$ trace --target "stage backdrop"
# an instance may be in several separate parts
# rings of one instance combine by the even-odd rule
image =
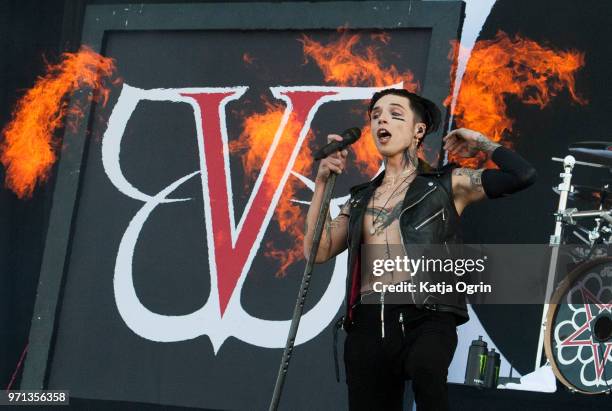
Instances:
[[[124,6],[88,6],[82,42],[115,60],[120,81],[110,89],[109,104],[93,106],[85,124],[66,136],[41,279],[50,276],[56,284],[63,282],[55,329],[48,330],[35,313],[25,384],[46,373],[47,388],[69,388],[72,396],[227,409],[265,409],[269,403],[304,265],[301,246],[303,220],[312,191],[316,166],[311,159],[311,150],[326,143],[326,136],[350,127],[367,125],[366,101],[378,87],[396,86],[416,90],[441,105],[450,90],[451,40],[457,40],[463,7],[461,2],[357,3],[315,4],[211,4]],[[281,403],[283,409],[340,409],[345,407],[344,372],[340,384],[335,382],[332,354],[332,324],[344,312],[346,253],[316,268]],[[365,128],[361,144],[352,151],[347,172],[338,179],[331,214],[347,199],[348,187],[371,178],[381,166],[366,140],[371,138]],[[442,130],[428,137],[425,157],[435,164]],[[57,298],[40,288],[38,307]],[[48,367],[34,363],[48,352]],[[65,256],[50,256],[64,244]]]

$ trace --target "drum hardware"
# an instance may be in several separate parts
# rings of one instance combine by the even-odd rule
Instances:
[[[536,370],[541,366],[542,354],[542,348],[544,344],[544,331],[546,326],[546,322],[548,307],[548,302],[552,294],[559,252],[559,247],[563,230],[563,220],[562,215],[566,208],[569,193],[571,190],[572,171],[577,161],[573,156],[569,155],[563,159],[563,173],[559,173],[562,180],[557,188],[559,191],[559,202],[557,211],[555,214],[555,228],[554,233],[550,237],[549,243],[552,248],[551,253],[545,296],[537,348],[536,359],[534,370]]]
[[[612,208],[612,192],[609,187],[609,183],[606,183],[602,188],[585,185],[572,185],[567,199],[586,202],[596,206],[599,209],[607,209]],[[552,190],[559,194],[557,187]]]
[[[574,159],[574,164],[577,165],[581,165],[588,166],[596,168],[608,168],[610,167],[604,165],[595,163],[580,161],[578,161]],[[552,157],[552,161],[559,162],[564,162],[565,159],[563,158],[556,157]]]
[[[565,225],[570,226],[574,230],[579,230],[589,238],[587,239],[574,232],[572,233],[587,245],[592,246],[600,241],[604,244],[608,244],[612,243],[612,210],[601,210],[579,211],[575,208],[569,208],[558,213],[554,214],[556,218],[560,218]],[[594,219],[595,223],[594,228],[590,230],[580,225],[577,221],[579,219]]]
[[[553,157],[553,161],[563,161],[562,182],[553,190],[559,194],[559,204],[555,214],[555,232],[550,238],[551,255],[535,368],[539,368],[541,364],[541,349],[544,344],[546,355],[556,377],[573,393],[599,394],[611,392],[612,376],[612,257],[607,257],[607,250],[612,242],[612,191],[608,182],[599,187],[571,184],[574,165],[608,169],[612,174],[612,142],[581,142],[570,145],[569,150],[571,154],[563,159]],[[553,292],[553,285],[559,257],[559,247],[570,232],[587,247],[578,247],[569,254],[578,264],[559,284]],[[567,199],[574,201],[586,201],[598,209],[580,211],[577,207],[567,207]]]
[[[612,143],[608,142],[593,142],[579,142],[571,144],[568,148],[569,152],[576,158],[585,161],[592,161],[607,167],[612,167]]]

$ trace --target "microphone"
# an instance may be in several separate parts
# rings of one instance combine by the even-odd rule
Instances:
[[[321,148],[314,153],[314,157],[315,161],[320,160],[338,151],[340,151],[357,141],[361,136],[361,131],[359,127],[354,127],[346,130],[341,133],[342,141],[338,141],[334,140]]]

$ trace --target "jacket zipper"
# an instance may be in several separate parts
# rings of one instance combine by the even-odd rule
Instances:
[[[429,194],[437,189],[437,185],[433,187],[425,193],[416,201],[402,210],[398,218],[398,220],[399,220],[404,212],[416,205],[425,199]]]
[[[398,222],[401,222],[401,218],[404,212],[416,205],[422,201],[431,193],[437,189],[437,185],[433,185],[435,186],[429,190],[425,193],[416,201],[401,211],[398,217]],[[405,245],[401,228],[401,223],[399,231],[403,249],[406,256],[408,255]],[[411,291],[411,295],[413,303],[413,304],[417,305],[414,297],[414,293],[415,292]]]
[[[435,186],[427,192],[423,194],[423,196],[415,202],[409,206],[402,210],[398,218],[398,222],[401,218],[401,215],[407,210],[420,202],[426,198],[429,194],[437,189],[437,186]],[[381,294],[381,331],[382,337],[384,340],[385,336],[384,315],[384,290]],[[400,236],[402,239],[402,245],[404,249],[405,254],[407,254],[405,248],[403,240],[401,233],[401,226],[400,229]],[[411,294],[414,303],[414,297],[411,292]],[[402,331],[403,329],[403,323],[402,325]]]
[[[415,225],[415,230],[418,230],[425,225],[441,214],[442,214],[442,218],[444,222],[445,220],[444,207],[437,212],[431,216],[426,219],[416,226]]]
[[[347,246],[347,250],[350,250],[351,248],[351,244],[349,234],[351,226],[351,211],[353,210],[350,210],[349,213],[347,231],[346,240]],[[353,208],[352,203],[350,207],[351,209]]]

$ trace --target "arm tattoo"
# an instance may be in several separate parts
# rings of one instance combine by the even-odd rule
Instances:
[[[480,133],[476,140],[476,147],[480,150],[485,152],[490,153],[498,147],[501,145],[493,142],[488,139],[488,138],[481,134]]]
[[[470,189],[476,191],[483,191],[482,182],[482,175],[483,169],[476,170],[467,168],[457,168],[452,171],[453,175],[461,176],[464,175],[469,177],[470,183]]]
[[[340,207],[340,211],[338,217],[336,218],[343,216],[348,217],[346,218],[350,217],[350,200],[347,201],[347,202]]]
[[[332,220],[330,214],[327,215],[324,225],[326,232],[329,236],[331,233],[331,229],[339,227],[340,219],[348,218],[350,216],[346,213],[345,212],[344,214],[342,209],[341,212],[337,217]]]
[[[332,245],[332,238],[331,233],[332,223],[330,214],[328,212],[324,225],[324,231],[325,235],[321,237],[321,241],[324,241],[324,249],[327,254],[331,249]]]

